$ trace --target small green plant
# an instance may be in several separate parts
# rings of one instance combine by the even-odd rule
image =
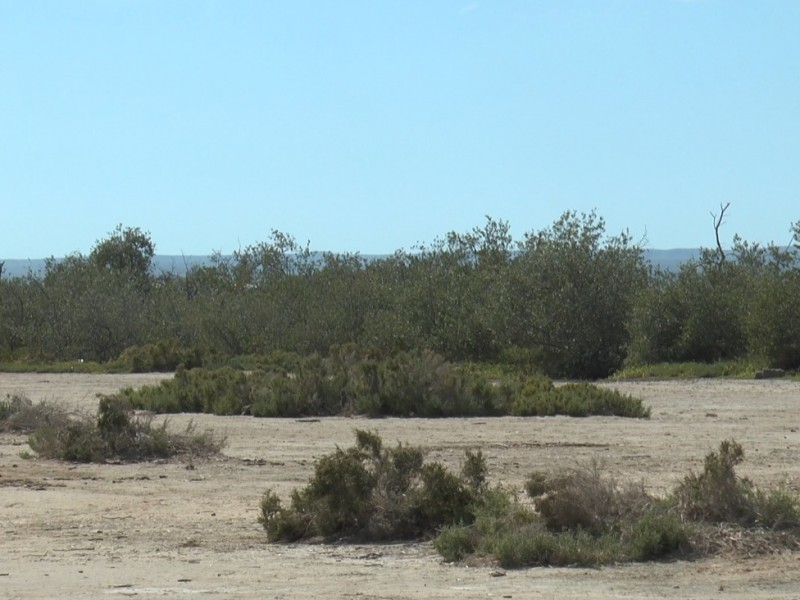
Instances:
[[[434,547],[446,562],[456,562],[462,560],[476,552],[477,541],[474,527],[462,525],[445,525],[433,541]]]
[[[690,548],[690,531],[677,515],[664,511],[660,511],[655,508],[650,508],[635,522],[631,530],[629,542],[630,559],[636,561],[647,561],[682,552],[688,552]]]
[[[800,528],[800,499],[792,492],[786,489],[779,488],[766,491],[757,489],[750,493],[755,525],[769,529],[779,530]]]
[[[506,568],[515,568],[531,566],[593,566],[613,563],[623,559],[624,553],[619,537],[611,533],[595,536],[581,530],[565,531],[557,535],[534,526],[507,534],[497,546],[496,554],[500,565]]]

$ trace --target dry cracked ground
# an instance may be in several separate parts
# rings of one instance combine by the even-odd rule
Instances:
[[[206,596],[232,598],[742,598],[800,598],[800,549],[758,557],[735,551],[737,539],[730,539],[731,553],[716,558],[599,568],[538,568],[499,572],[494,567],[444,564],[429,543],[378,545],[269,545],[257,520],[259,499],[267,487],[284,496],[311,476],[315,459],[352,441],[355,427],[376,430],[386,442],[403,441],[426,448],[429,457],[456,467],[466,448],[480,448],[487,457],[492,480],[519,488],[530,471],[574,465],[577,460],[600,459],[618,479],[642,481],[651,492],[666,492],[690,470],[701,470],[703,457],[725,439],[737,439],[747,451],[740,472],[761,485],[783,484],[800,489],[800,383],[785,381],[701,381],[604,383],[643,398],[652,409],[652,419],[571,418],[385,419],[373,420],[338,418],[308,420],[174,415],[170,425],[181,429],[190,421],[228,436],[222,456],[202,461],[177,460],[130,464],[83,465],[29,457],[25,435],[0,434],[0,598],[82,598]],[[165,375],[0,374],[0,396],[22,392],[32,400],[58,401],[79,409],[96,409],[97,394],[159,381]]]

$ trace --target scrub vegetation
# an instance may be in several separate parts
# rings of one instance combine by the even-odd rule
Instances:
[[[24,396],[13,395],[0,402],[0,431],[27,433],[29,445],[39,456],[77,462],[140,461],[184,455],[196,457],[217,454],[226,441],[210,431],[197,432],[192,424],[182,433],[170,432],[168,421],[154,426],[152,416],[136,415],[126,400],[118,396],[100,396],[97,415],[71,413],[57,403],[47,402],[34,403]]]
[[[154,386],[123,390],[121,394],[134,407],[156,412],[202,412],[223,415],[251,414],[262,417],[284,417],[348,415],[420,417],[491,416],[541,416],[564,415],[579,417],[595,415],[648,418],[651,413],[640,399],[583,382],[558,386],[543,375],[510,375],[495,377],[476,367],[468,368],[452,364],[433,352],[403,352],[386,356],[361,352],[351,345],[333,349],[328,357],[279,354],[271,361],[264,358],[256,370],[245,371],[231,367],[187,370],[180,367],[174,377]]]
[[[525,484],[526,498],[501,485],[489,485],[485,458],[481,452],[467,451],[460,472],[453,473],[437,462],[425,462],[423,450],[401,444],[387,449],[375,433],[356,430],[356,446],[321,457],[307,486],[293,490],[287,507],[271,489],[262,496],[259,520],[271,542],[293,542],[305,540],[348,541],[386,541],[410,539],[432,539],[435,549],[448,561],[476,560],[494,562],[505,568],[551,565],[595,566],[630,561],[646,561],[672,557],[697,557],[718,552],[733,529],[740,543],[766,552],[795,546],[800,532],[800,500],[794,492],[779,489],[763,490],[734,472],[745,453],[735,441],[723,441],[718,450],[707,455],[702,473],[689,473],[667,497],[657,498],[647,494],[643,485],[620,485],[596,463],[584,464],[556,474],[533,472]]]
[[[19,277],[0,276],[0,361],[5,369],[145,371],[246,364],[277,352],[328,357],[334,348],[350,344],[385,355],[431,352],[451,362],[487,363],[540,372],[552,378],[595,379],[656,364],[746,364],[795,370],[800,364],[800,266],[797,248],[753,245],[735,236],[731,249],[708,249],[673,273],[653,269],[643,260],[642,249],[628,234],[608,235],[601,216],[567,212],[548,228],[523,234],[522,240],[512,240],[508,223],[487,218],[484,224],[465,233],[452,232],[433,243],[372,261],[356,254],[317,254],[288,235],[274,231],[269,239],[182,272],[153,272],[154,243],[144,230],[120,226],[96,244],[88,256],[77,254],[47,261],[44,273]],[[791,226],[797,240],[800,222]]]

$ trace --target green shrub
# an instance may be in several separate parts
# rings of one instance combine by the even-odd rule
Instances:
[[[601,536],[594,536],[582,530],[568,531],[555,534],[534,526],[507,534],[501,538],[496,550],[496,555],[501,566],[505,568],[516,568],[530,566],[593,566],[613,563],[624,559],[624,551],[619,537],[609,533]]]
[[[268,539],[272,541],[284,541],[291,542],[301,539],[307,534],[310,523],[310,515],[302,514],[296,510],[291,512],[283,509],[279,498],[273,491],[268,491],[263,496],[260,503],[260,514],[258,519],[267,533]],[[301,500],[295,501],[299,504]]]
[[[44,424],[37,428],[30,436],[28,442],[32,449],[40,455],[47,458],[56,458],[68,461],[79,462],[102,462],[108,457],[107,448],[95,425],[91,420],[84,418],[71,418],[56,424]]]
[[[216,414],[241,414],[245,406],[249,404],[250,388],[248,375],[229,367],[225,367],[216,370],[208,371],[201,369],[190,370],[179,368],[172,379],[162,381],[157,385],[143,386],[136,390],[130,388],[122,390],[121,394],[134,408],[163,413],[192,412],[202,412]]]
[[[549,477],[547,473],[537,471],[530,474],[524,485],[525,492],[530,497],[534,499],[547,493],[550,488],[549,485]]]
[[[176,340],[162,341],[152,344],[147,344],[129,347],[121,353],[117,362],[133,373],[154,372],[166,372],[173,371],[180,366],[189,369],[202,366],[203,362],[202,352],[197,348],[181,348]]]
[[[499,539],[494,548],[494,552],[501,566],[505,568],[518,568],[527,566],[551,564],[551,558],[553,554],[555,545],[555,537],[537,526],[530,526],[519,530],[506,532]]]
[[[755,293],[752,310],[748,315],[748,336],[751,352],[764,358],[769,366],[787,369],[800,369],[800,306],[797,301],[800,290],[800,269],[793,269],[785,272],[775,273],[763,278]]]
[[[768,529],[789,529],[800,528],[800,500],[794,493],[789,490],[779,488],[766,491],[757,489],[752,491],[750,497],[755,524]]]
[[[468,449],[465,454],[465,459],[461,473],[461,479],[466,482],[474,493],[479,494],[483,492],[486,488],[488,471],[485,457],[480,450],[474,452]]]
[[[744,451],[739,443],[732,441],[722,441],[718,452],[710,452],[705,459],[703,472],[699,474],[691,473],[684,478],[675,491],[674,495],[681,515],[690,520],[717,523],[728,523],[751,524],[754,518],[751,496],[753,491],[753,486],[750,480],[739,478],[735,472],[735,467],[744,460]]]
[[[446,562],[454,562],[462,560],[476,552],[476,541],[474,531],[474,527],[461,525],[445,525],[436,537],[433,542],[434,547]]]
[[[159,412],[208,412],[216,414],[249,414],[266,417],[288,417],[362,414],[375,417],[385,415],[427,417],[520,415],[524,416],[566,414],[573,416],[600,415],[647,418],[650,412],[639,399],[588,384],[570,384],[557,387],[544,376],[528,376],[521,380],[510,376],[500,381],[493,380],[479,370],[454,365],[432,352],[406,352],[385,356],[346,346],[326,358],[313,355],[303,358],[277,356],[284,361],[267,370],[245,372],[228,367],[212,370],[178,368],[174,378],[153,386],[124,390],[123,394],[134,407]],[[284,371],[289,364],[295,369],[290,372]]]
[[[292,493],[290,507],[283,508],[275,494],[270,490],[262,497],[260,519],[270,541],[289,541],[320,536],[328,539],[353,538],[373,540],[429,537],[446,525],[472,522],[475,496],[470,485],[437,463],[424,463],[421,450],[399,444],[394,448],[384,448],[377,434],[358,430],[356,434],[356,446],[345,450],[339,449],[316,462],[314,475],[307,486]]]
[[[584,383],[571,383],[557,387],[536,381],[533,386],[529,383],[525,385],[511,405],[510,413],[519,416],[543,416],[566,415],[574,417],[584,417],[593,415],[606,416],[616,416],[636,418],[650,418],[650,409],[644,406],[642,400],[611,390]]]
[[[437,463],[425,464],[420,449],[402,445],[387,449],[375,433],[356,431],[356,446],[346,450],[339,449],[317,461],[314,476],[306,487],[292,492],[290,507],[284,508],[275,492],[267,491],[261,501],[259,519],[270,541],[292,541],[321,537],[340,540],[388,540],[433,537],[433,546],[447,562],[482,556],[507,568],[547,565],[595,566],[625,561],[642,561],[714,551],[723,546],[727,529],[685,521],[739,518],[728,523],[790,530],[787,538],[775,539],[782,548],[795,543],[800,503],[796,495],[782,489],[762,492],[736,478],[733,468],[744,455],[736,442],[723,442],[718,453],[707,455],[704,474],[688,476],[668,498],[661,500],[648,496],[641,485],[620,486],[593,462],[552,477],[536,471],[524,485],[535,506],[521,502],[508,488],[486,486],[486,464],[481,452],[468,452],[459,478]],[[739,493],[733,509],[720,494]],[[709,495],[714,484],[722,486],[722,492]],[[748,503],[745,512],[738,510],[739,501]],[[772,547],[766,537],[758,548]]]
[[[690,544],[690,533],[686,525],[674,514],[650,509],[645,512],[634,524],[631,531],[629,543],[630,551],[630,558],[635,561],[647,561],[671,555],[683,551],[688,551]]]
[[[757,371],[767,366],[765,361],[750,360],[734,360],[720,361],[711,363],[679,362],[628,365],[622,370],[614,374],[613,379],[657,378],[661,379],[674,378],[710,378],[723,377],[752,379]]]

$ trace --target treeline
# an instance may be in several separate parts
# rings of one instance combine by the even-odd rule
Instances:
[[[773,366],[792,369],[800,366],[800,262],[797,250],[765,247],[735,238],[731,251],[706,250],[675,273],[652,269],[628,234],[609,236],[601,216],[568,212],[547,229],[526,233],[521,241],[512,240],[508,223],[487,218],[485,224],[465,233],[453,232],[427,246],[371,262],[356,254],[316,254],[286,234],[274,231],[268,240],[180,273],[153,273],[154,243],[143,230],[118,226],[88,254],[48,260],[43,274],[0,279],[0,359],[7,361],[36,360],[117,360],[122,354],[138,370],[175,368],[179,362],[191,367],[234,356],[261,355],[277,351],[327,355],[333,347],[349,344],[383,353],[431,350],[451,360],[491,361],[526,364],[554,377],[596,378],[606,376],[627,364],[755,358]],[[800,221],[791,227],[799,240]]]

